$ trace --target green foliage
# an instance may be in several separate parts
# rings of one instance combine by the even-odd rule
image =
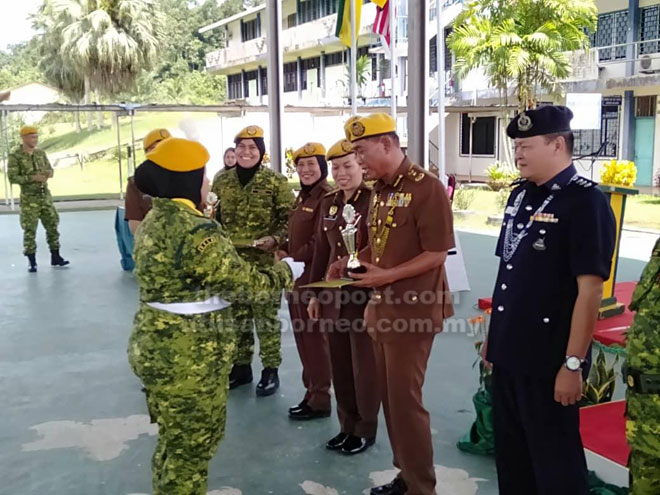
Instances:
[[[369,78],[369,73],[371,66],[371,60],[366,54],[356,59],[356,80],[358,95],[360,95]],[[346,87],[350,89],[351,71],[350,63],[348,63],[345,68],[346,72]]]
[[[453,205],[456,210],[469,210],[475,198],[476,194],[476,190],[471,188],[467,188],[464,186],[459,186],[454,193],[453,201]]]
[[[42,82],[46,82],[38,67],[39,59],[38,48],[35,42],[31,41],[9,46],[6,52],[0,50],[0,89],[7,89],[34,81]]]
[[[293,154],[294,150],[290,147],[285,148],[285,161],[286,169],[285,174],[288,179],[293,178],[296,173],[296,167],[293,160]]]
[[[615,390],[616,382],[616,374],[615,367],[619,360],[619,356],[617,354],[612,364],[608,367],[603,349],[599,349],[597,357],[591,368],[588,378],[583,384],[583,396],[580,402],[580,406],[594,405],[611,401]]]
[[[514,181],[519,177],[519,171],[514,167],[508,164],[499,162],[495,162],[486,169],[486,173],[488,178],[487,183],[490,189],[494,191],[509,190],[512,183]]]
[[[476,0],[471,2],[456,20],[454,30],[449,38],[449,46],[456,56],[455,68],[460,78],[477,68],[483,68],[492,86],[500,90],[501,98],[506,99],[510,85],[516,86],[519,110],[536,107],[538,91],[542,89],[553,95],[560,91],[560,81],[570,75],[570,63],[564,52],[588,48],[589,41],[585,31],[594,31],[596,26],[597,10],[593,0],[493,0]]]

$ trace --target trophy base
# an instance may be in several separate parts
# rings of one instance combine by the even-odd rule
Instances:
[[[354,273],[360,274],[365,273],[366,273],[367,270],[365,266],[360,265],[360,266],[353,268],[347,268],[346,270],[348,278],[352,280],[357,280],[350,275]]]

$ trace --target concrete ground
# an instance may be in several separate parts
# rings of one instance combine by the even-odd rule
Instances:
[[[156,429],[149,422],[143,394],[127,363],[126,347],[138,296],[133,275],[120,270],[112,211],[66,212],[61,215],[62,252],[73,264],[67,269],[50,268],[44,233],[39,229],[39,274],[28,274],[21,250],[21,232],[16,215],[0,215],[0,278],[2,290],[0,309],[0,397],[4,398],[0,426],[0,495],[133,495],[150,493],[150,460],[155,444]],[[274,397],[257,399],[251,386],[230,393],[226,436],[210,466],[209,492],[213,495],[317,495],[362,494],[370,487],[392,479],[391,453],[382,416],[377,445],[366,453],[349,459],[325,450],[322,444],[339,431],[336,416],[308,423],[289,422],[285,410],[301,399],[300,364],[291,332],[283,336],[284,360],[280,373],[282,388]],[[432,417],[433,439],[440,495],[489,495],[497,493],[493,459],[464,454],[454,446],[475,418],[471,398],[478,385],[473,335],[458,332],[438,335],[429,365],[424,399]],[[496,271],[495,240],[493,236],[460,232],[472,292],[460,293],[456,306],[457,319],[477,316],[476,298],[490,295]],[[627,242],[619,268],[619,281],[638,279],[650,239]],[[261,365],[255,360],[255,371],[258,376]]]

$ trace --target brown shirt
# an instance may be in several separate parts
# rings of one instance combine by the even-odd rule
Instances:
[[[435,176],[413,163],[406,156],[391,182],[379,180],[374,184],[368,220],[371,261],[374,265],[384,268],[391,268],[402,264],[425,252],[443,252],[455,247],[451,207],[445,188]],[[437,333],[442,331],[444,319],[454,315],[444,265],[411,278],[403,279],[375,290],[366,308],[365,317],[369,332],[376,341],[388,341],[403,335]]]
[[[288,238],[286,250],[295,261],[301,261],[307,263],[304,273],[296,282],[296,287],[309,283],[309,274],[313,256],[315,231],[320,212],[319,205],[324,195],[330,191],[331,187],[326,180],[322,180],[309,191],[300,192],[289,215],[288,226]]]
[[[320,281],[324,279],[330,264],[344,257],[349,254],[343,241],[342,231],[346,224],[342,215],[345,204],[343,191],[339,190],[326,194],[320,204],[320,212],[317,227],[316,240],[313,259],[311,266],[309,279],[310,283]],[[368,244],[367,218],[369,209],[371,189],[362,183],[347,203],[354,206],[356,213],[362,215],[358,225],[359,229],[356,239],[356,246],[359,252]],[[341,299],[332,297],[333,303],[323,307],[323,317],[328,318],[339,318],[340,312],[339,304]],[[351,288],[347,290],[355,291],[364,289]]]
[[[134,181],[134,177],[128,177],[125,200],[125,220],[129,220],[142,221],[151,208],[151,197],[141,192],[137,187]]]

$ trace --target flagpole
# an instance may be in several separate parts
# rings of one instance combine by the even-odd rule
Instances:
[[[351,106],[351,115],[357,115],[357,71],[356,67],[357,59],[357,48],[356,29],[360,29],[356,24],[356,11],[355,0],[350,0],[351,30],[351,52],[350,50],[351,58],[350,88]]]
[[[390,48],[391,89],[391,115],[396,123],[397,116],[396,73],[396,43],[397,35],[395,13],[395,0],[388,0],[389,18]]]
[[[446,177],[445,134],[445,104],[444,100],[445,94],[445,54],[444,31],[442,20],[442,16],[444,8],[444,0],[436,0],[436,8],[437,32],[436,41],[438,91],[438,133],[437,137],[438,151],[438,176],[443,183],[447,185]]]

